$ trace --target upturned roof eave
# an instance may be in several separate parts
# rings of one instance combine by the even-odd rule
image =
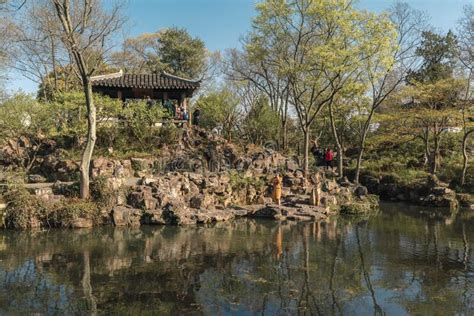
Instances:
[[[124,88],[164,89],[189,90],[194,90],[200,87],[201,80],[197,81],[191,80],[163,72],[159,74],[124,74],[122,70],[119,72],[110,74],[91,77],[92,86],[99,87]],[[123,77],[127,76],[126,82],[120,82]],[[163,84],[162,79],[170,82]]]

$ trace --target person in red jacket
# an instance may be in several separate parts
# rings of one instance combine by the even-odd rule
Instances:
[[[325,155],[325,160],[327,169],[333,168],[332,167],[332,162],[334,158],[334,154],[332,150],[328,147],[326,150]]]

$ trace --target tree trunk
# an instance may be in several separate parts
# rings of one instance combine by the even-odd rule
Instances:
[[[96,109],[93,101],[92,90],[90,79],[87,77],[83,79],[84,89],[87,112],[88,122],[88,131],[85,149],[84,149],[80,166],[80,197],[87,200],[90,196],[89,183],[90,163],[92,156],[96,140]]]
[[[287,95],[283,111],[282,120],[282,127],[281,125],[282,132],[282,147],[285,152],[288,148],[288,102],[289,95]]]
[[[467,102],[463,102],[462,110],[463,130],[462,150],[463,158],[463,167],[461,177],[461,185],[462,187],[465,183],[465,178],[467,171],[468,164],[467,143],[468,138],[470,134],[474,132],[474,130],[472,129],[468,130],[467,126],[466,109],[466,103]],[[471,86],[471,81],[474,69],[470,67],[470,72],[468,77],[468,81],[466,87],[466,101],[469,99],[469,93]]]
[[[359,183],[361,165],[362,163],[362,159],[365,147],[365,136],[363,136],[363,140],[361,140],[361,145],[360,143],[359,151],[357,159],[355,174],[354,182],[357,183]]]
[[[303,166],[304,176],[307,177],[309,173],[309,143],[310,129],[307,125],[305,129],[303,129],[304,139]]]
[[[338,157],[338,170],[339,178],[341,178],[344,176],[343,171],[344,167],[343,166],[343,151],[342,147],[339,142],[340,141],[336,141]]]
[[[425,154],[426,158],[424,164],[425,168],[426,167],[427,162],[429,166],[430,163],[430,159],[431,160],[430,156],[431,156],[430,152],[429,139],[429,130],[430,129],[426,128],[424,141],[425,149]]]
[[[334,139],[336,145],[338,158],[338,172],[339,178],[343,178],[343,150],[340,142],[339,139],[337,131],[333,114],[333,111],[332,102],[329,103],[329,108],[330,120],[331,128]]]
[[[56,93],[58,89],[58,78],[55,54],[55,41],[53,37],[51,35],[51,49],[52,65],[53,69],[54,87],[54,92]]]
[[[434,134],[434,149],[432,155],[430,171],[431,174],[435,175],[437,172],[439,161],[439,139],[439,135]]]
[[[354,182],[357,183],[359,183],[360,179],[360,172],[362,161],[363,153],[364,155],[366,136],[367,138],[368,126],[370,125],[366,125],[364,128],[363,135],[362,133],[361,141],[359,147],[359,152],[357,158],[355,174]]]
[[[361,139],[359,147],[359,151],[357,159],[355,175],[354,179],[355,183],[359,183],[361,165],[362,163],[362,158],[364,153],[365,147],[365,143],[373,116],[376,108],[376,105],[372,105],[372,108],[370,113],[363,127],[364,129],[362,133]]]
[[[461,177],[461,185],[462,187],[465,183],[465,178],[467,171],[468,163],[467,144],[468,137],[469,135],[472,131],[465,133],[463,137],[462,144],[463,163],[463,167]]]
[[[282,149],[285,150],[287,149],[287,142],[288,144],[287,136],[288,138],[287,129],[287,120],[285,117],[281,122],[281,135]]]

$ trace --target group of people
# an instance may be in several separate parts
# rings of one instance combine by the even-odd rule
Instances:
[[[185,105],[183,104],[179,106],[174,103],[170,100],[168,99],[163,104],[165,109],[171,114],[174,119],[179,120],[189,121],[189,114],[187,109]]]
[[[325,148],[320,148],[317,143],[317,140],[313,140],[311,149],[310,149],[315,161],[316,166],[326,166],[327,169],[331,169],[333,166],[334,156],[335,156],[333,151],[332,151],[330,147]]]
[[[324,166],[328,169],[332,169],[332,166],[334,158],[334,153],[329,146],[325,149],[318,148],[317,140],[313,140],[311,150],[315,160],[316,166]],[[276,173],[272,181],[273,190],[272,199],[277,205],[281,205],[282,190],[283,184],[283,179],[279,173]],[[320,190],[318,183],[312,193],[313,199],[312,205],[319,206],[319,202]],[[319,177],[317,182],[319,183]]]
[[[176,120],[186,121],[189,122],[190,120],[190,116],[185,104],[179,105],[176,104],[169,99],[164,101],[163,106],[171,115],[172,118]],[[192,116],[192,125],[199,125],[201,113],[199,108],[196,108]],[[146,100],[148,106],[151,107],[155,105],[155,102],[147,95]]]

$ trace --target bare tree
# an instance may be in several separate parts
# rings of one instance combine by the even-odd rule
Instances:
[[[13,1],[5,0],[0,0],[0,67],[0,102],[5,98],[6,93],[4,89],[4,82],[8,79],[7,74],[7,69],[10,64],[11,60],[11,42],[13,38],[14,25],[12,17],[12,12],[19,8],[17,3]]]
[[[250,58],[248,52],[234,49],[228,51],[227,57],[225,61],[226,66],[225,73],[230,80],[249,82],[251,84],[262,93],[266,95],[273,110],[278,112],[280,119],[280,141],[282,149],[287,149],[288,142],[287,139],[288,112],[289,106],[289,83],[287,77],[279,71],[278,63],[275,62],[276,56],[266,56],[260,59]],[[271,41],[268,45],[280,47],[275,51],[282,49],[283,42],[275,42]],[[243,40],[243,46],[245,47],[250,43],[250,39]],[[266,40],[271,40],[271,37],[267,37]]]
[[[80,167],[80,193],[82,198],[89,198],[90,194],[89,189],[89,180],[90,164],[96,140],[96,110],[93,98],[91,81],[91,77],[100,63],[103,59],[103,55],[110,51],[111,47],[110,44],[111,36],[116,32],[124,25],[125,21],[121,13],[121,7],[119,4],[115,5],[109,10],[105,10],[100,0],[79,0],[75,1],[67,0],[50,0],[54,6],[55,11],[62,27],[62,32],[61,39],[65,46],[73,57],[78,72],[82,82],[88,119],[88,131],[86,145],[83,152]]]
[[[6,73],[6,66],[9,62],[9,44],[11,36],[12,23],[6,19],[0,25],[0,91],[3,91],[2,87],[4,82],[7,78]],[[0,94],[0,98],[2,97]]]
[[[57,18],[52,14],[53,8],[51,4],[43,1],[38,2],[29,2],[24,5],[24,9],[15,17],[16,26],[14,31],[13,48],[10,53],[12,62],[11,67],[25,77],[43,87],[47,85],[57,89],[57,70],[61,64],[66,64],[70,63],[69,55],[60,41],[61,26]]]
[[[26,4],[27,0],[0,0],[0,12],[5,12],[9,13],[18,11]]]
[[[392,56],[394,61],[393,65],[388,67],[380,61],[371,60],[371,62],[366,64],[365,73],[365,78],[369,83],[368,95],[370,96],[370,103],[366,113],[366,118],[361,127],[360,131],[359,150],[354,182],[359,182],[360,173],[365,147],[366,140],[372,124],[372,120],[376,112],[387,98],[399,88],[405,81],[407,73],[417,65],[418,59],[415,54],[416,48],[420,45],[422,31],[427,28],[427,18],[424,13],[414,10],[406,2],[398,2],[390,9],[390,19],[396,28],[397,36],[397,44]],[[363,115],[363,113],[358,114]]]

